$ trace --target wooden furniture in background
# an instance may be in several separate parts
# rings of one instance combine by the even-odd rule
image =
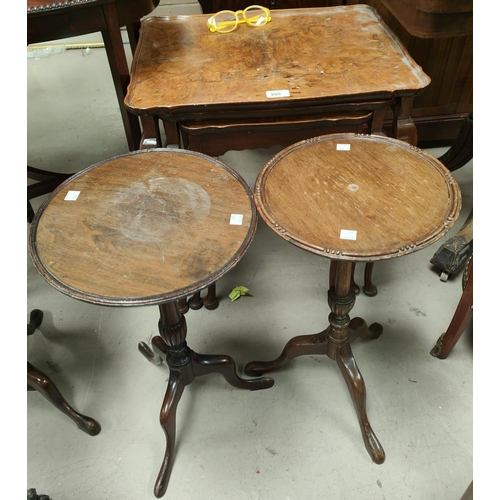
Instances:
[[[179,307],[178,300],[206,287],[223,276],[241,259],[254,237],[257,221],[257,214],[250,187],[236,171],[217,160],[199,153],[180,150],[155,149],[139,151],[114,157],[82,170],[66,181],[47,197],[36,214],[29,233],[29,249],[35,265],[42,276],[55,288],[73,298],[94,304],[122,307],[148,305],[159,305],[159,335],[152,338],[152,347],[142,342],[138,348],[153,363],[167,362],[170,372],[168,386],[160,414],[160,423],[166,435],[166,451],[154,489],[156,497],[164,496],[172,468],[175,443],[176,409],[185,387],[197,377],[218,372],[233,386],[241,389],[256,390],[272,387],[274,380],[268,377],[246,380],[238,377],[233,359],[225,355],[202,355],[191,350],[186,343],[187,328],[186,320]]]
[[[374,462],[380,464],[385,460],[385,453],[371,427],[366,414],[366,387],[352,353],[351,344],[358,336],[367,341],[378,338],[382,332],[382,325],[375,323],[369,326],[359,317],[350,320],[349,314],[356,301],[351,281],[353,265],[357,262],[371,262],[404,256],[424,248],[436,241],[450,229],[458,217],[461,207],[460,189],[453,177],[434,157],[404,142],[384,137],[348,134],[335,134],[303,141],[281,151],[264,166],[256,181],[255,199],[259,213],[272,230],[285,240],[302,249],[322,257],[329,258],[336,269],[328,294],[328,301],[331,311],[328,328],[317,334],[294,337],[285,346],[280,356],[271,361],[252,361],[245,368],[246,375],[258,375],[278,369],[287,361],[301,355],[324,354],[337,362],[353,399],[366,449]]]
[[[432,80],[426,92],[414,100],[411,115],[416,125],[420,142],[427,143],[436,141],[452,142],[460,131],[462,121],[472,109],[473,69],[472,65],[473,49],[473,0],[468,0],[263,0],[261,4],[271,9],[304,8],[344,5],[366,4],[374,7],[388,26],[398,37],[416,62]],[[249,4],[243,0],[199,0],[204,13],[216,12],[225,9],[235,10],[245,8]],[[386,117],[385,125],[389,130],[392,117],[390,111]]]
[[[263,0],[258,3],[270,9],[292,9],[312,7],[322,7],[337,6],[356,3],[351,1],[341,0]],[[246,0],[198,0],[202,9],[203,13],[214,13],[223,10],[242,10],[251,4]]]
[[[36,180],[37,182],[27,185],[27,219],[30,224],[34,217],[34,211],[30,200],[43,195],[50,193],[62,182],[68,178],[71,174],[66,174],[54,172],[33,168],[28,165],[27,168],[28,178],[32,180]]]
[[[131,48],[134,54],[139,34],[140,19],[154,10],[159,3],[159,0],[72,0],[48,4],[46,0],[27,0],[27,45],[99,32],[102,34],[127,140],[130,151],[139,149],[142,132],[138,117],[130,113],[124,106],[124,98],[130,78],[120,27],[126,25]],[[32,220],[34,215],[30,200],[36,197],[50,193],[64,180],[68,178],[68,175],[38,169],[27,166],[27,178],[38,182],[27,186],[28,222]]]
[[[471,211],[465,222],[458,232],[443,243],[434,254],[430,260],[432,264],[441,270],[440,280],[444,282],[448,281],[449,275],[458,273],[463,266],[468,260],[472,254],[473,250],[473,211]]]
[[[457,273],[473,253],[473,211],[471,210],[470,214],[460,230],[439,247],[429,262],[441,269],[441,281],[447,281],[449,275]],[[473,158],[473,121],[471,113],[464,122],[460,133],[448,151],[438,159],[451,171],[454,171],[466,165]]]
[[[141,129],[138,118],[127,110],[123,103],[130,77],[120,27],[126,26],[131,48],[134,54],[139,35],[140,19],[154,10],[159,5],[159,0],[70,0],[62,2],[50,3],[45,0],[27,0],[27,43],[32,44],[72,37],[98,32],[102,34],[129,148],[132,151],[140,148]]]
[[[420,143],[427,143],[435,141],[453,142],[459,133],[464,120],[473,110],[473,0],[368,0],[363,2],[375,7],[383,19],[405,46],[413,58],[431,78],[431,83],[425,93],[416,98],[413,103],[412,117],[417,127]]]
[[[28,390],[36,390],[55,406],[60,411],[74,421],[78,428],[89,435],[94,436],[100,433],[101,427],[99,423],[92,418],[77,412],[64,398],[51,378],[28,362],[27,365],[27,378]],[[43,319],[43,312],[37,308],[30,312],[30,321],[27,325],[27,336],[32,335],[41,324]]]
[[[431,355],[440,359],[446,359],[472,320],[473,306],[473,257],[471,256],[465,268],[462,280],[463,286],[463,292],[453,317],[446,331],[439,338],[431,351]]]
[[[317,125],[313,133],[309,127],[333,120],[355,132],[363,121],[369,133],[382,134],[384,116],[389,108],[394,111],[390,134],[416,145],[416,129],[410,117],[412,100],[426,89],[430,81],[374,10],[366,4],[325,8],[280,10],[272,11],[272,21],[257,29],[243,25],[229,34],[210,33],[206,24],[209,15],[151,17],[143,21],[140,39],[131,69],[131,81],[124,101],[128,109],[139,116],[152,118],[156,127],[152,139],[161,146],[161,140],[158,119],[174,126],[176,137],[167,137],[168,144],[181,144],[180,133],[182,128],[185,148],[200,149],[203,153],[218,156],[230,149],[245,149],[269,146],[270,136],[274,144],[285,145],[322,132]],[[325,126],[325,132],[332,132],[331,127]],[[201,143],[200,134],[206,135]]]

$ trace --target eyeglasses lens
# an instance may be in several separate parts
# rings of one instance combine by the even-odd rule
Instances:
[[[257,7],[252,7],[245,10],[245,16],[247,23],[253,26],[261,26],[267,23],[267,15],[265,11],[261,8]]]
[[[227,11],[223,11],[213,16],[213,24],[217,31],[222,33],[232,31],[236,26],[239,20],[236,18],[234,13]]]

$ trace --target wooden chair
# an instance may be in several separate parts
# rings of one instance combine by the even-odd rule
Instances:
[[[78,428],[91,436],[99,434],[101,430],[100,424],[92,418],[79,413],[66,401],[52,380],[45,374],[28,362],[27,365],[27,378],[28,390],[36,390],[52,403],[55,407],[75,422]],[[36,309],[30,313],[30,321],[27,326],[27,332],[28,336],[33,334],[40,325],[43,319],[43,311]]]
[[[154,10],[159,5],[159,0],[73,0],[51,3],[46,0],[27,0],[27,44],[31,44],[100,32],[103,38],[128,144],[130,151],[139,149],[141,141],[141,129],[138,117],[127,110],[124,105],[124,98],[130,78],[120,27],[126,26],[132,52],[134,53],[138,41],[141,18]],[[34,215],[30,200],[38,196],[50,193],[69,175],[36,169],[28,166],[28,179],[37,180],[36,184],[28,185],[28,221],[32,220]]]
[[[431,351],[431,355],[445,360],[469,324],[472,318],[473,298],[473,214],[472,210],[467,219],[457,234],[446,241],[435,253],[429,262],[442,269],[441,281],[447,281],[448,276],[459,271],[465,262],[465,267],[462,279],[463,293],[453,317],[446,332],[441,335]],[[457,170],[469,162],[473,156],[473,116],[471,112],[465,120],[458,137],[451,147],[439,160],[451,171]]]
[[[27,0],[27,43],[31,44],[77,36],[98,32],[102,34],[123,123],[130,151],[140,149],[141,129],[138,117],[129,112],[125,107],[124,100],[130,78],[129,70],[120,30],[120,26],[126,26],[132,52],[134,53],[138,40],[141,18],[150,13],[158,6],[160,0],[73,0],[51,3],[46,0]]]
[[[448,327],[447,331],[442,334],[431,351],[431,355],[440,359],[446,359],[451,351],[458,341],[466,329],[472,319],[473,305],[473,259],[472,255],[464,271],[462,282],[463,292],[453,317]]]
[[[457,234],[447,240],[435,253],[430,261],[435,266],[441,269],[441,281],[447,281],[449,275],[459,272],[472,254],[473,248],[473,212],[471,211],[467,219]],[[473,117],[471,112],[465,119],[458,137],[448,151],[438,159],[451,171],[454,171],[466,165],[473,157]]]

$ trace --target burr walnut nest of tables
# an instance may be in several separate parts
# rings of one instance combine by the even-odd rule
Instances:
[[[144,140],[148,147],[162,144],[157,121],[162,120],[167,126],[167,144],[176,144],[214,156],[222,155],[228,150],[252,149],[276,145],[287,146],[299,140],[332,132],[332,127],[341,127],[341,131],[360,132],[359,127],[365,125],[370,134],[382,133],[384,120],[392,116],[389,134],[413,144],[417,141],[416,129],[410,115],[413,99],[423,93],[431,80],[415,62],[396,36],[384,23],[374,8],[364,4],[334,7],[271,10],[272,20],[263,26],[252,28],[242,24],[234,31],[223,34],[210,32],[207,26],[208,15],[149,17],[142,22],[141,35],[132,65],[125,106],[144,120]]]
[[[217,160],[195,152],[171,149],[155,149],[134,152],[114,157],[82,170],[60,185],[43,203],[34,218],[29,235],[29,250],[36,268],[52,286],[71,297],[89,303],[107,306],[128,306],[159,305],[159,335],[152,338],[152,347],[141,341],[138,349],[153,363],[167,362],[170,372],[168,385],[160,416],[160,423],[166,435],[166,451],[154,489],[155,495],[160,498],[165,493],[172,468],[175,441],[176,409],[185,387],[196,377],[218,372],[232,385],[240,389],[257,390],[271,387],[275,381],[268,377],[246,380],[238,376],[233,359],[225,355],[202,355],[191,350],[186,344],[187,324],[179,306],[178,300],[209,285],[230,270],[242,257],[253,239],[257,222],[257,214],[250,187],[236,171]]]
[[[328,302],[331,309],[328,326],[320,333],[295,337],[288,341],[280,356],[272,361],[252,361],[244,368],[247,375],[257,376],[279,368],[287,361],[301,355],[324,354],[337,362],[353,399],[366,448],[373,461],[378,464],[385,462],[385,453],[367,418],[365,384],[352,353],[351,344],[358,337],[368,340],[379,338],[383,328],[378,322],[368,326],[361,317],[350,319],[349,313],[355,304],[355,294],[351,284],[353,265],[357,262],[368,262],[404,256],[424,248],[441,238],[454,224],[461,208],[461,192],[451,173],[435,158],[423,151],[397,139],[351,134],[334,134],[302,141],[283,150],[265,164],[257,179],[254,196],[259,213],[272,230],[291,244],[322,257],[331,259],[330,283]]]

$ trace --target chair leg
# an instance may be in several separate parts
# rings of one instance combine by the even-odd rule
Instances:
[[[451,321],[446,332],[442,334],[431,351],[431,355],[440,359],[446,359],[453,348],[456,344],[467,327],[472,317],[473,297],[473,276],[472,257],[466,269],[467,273],[467,280],[461,298]]]

